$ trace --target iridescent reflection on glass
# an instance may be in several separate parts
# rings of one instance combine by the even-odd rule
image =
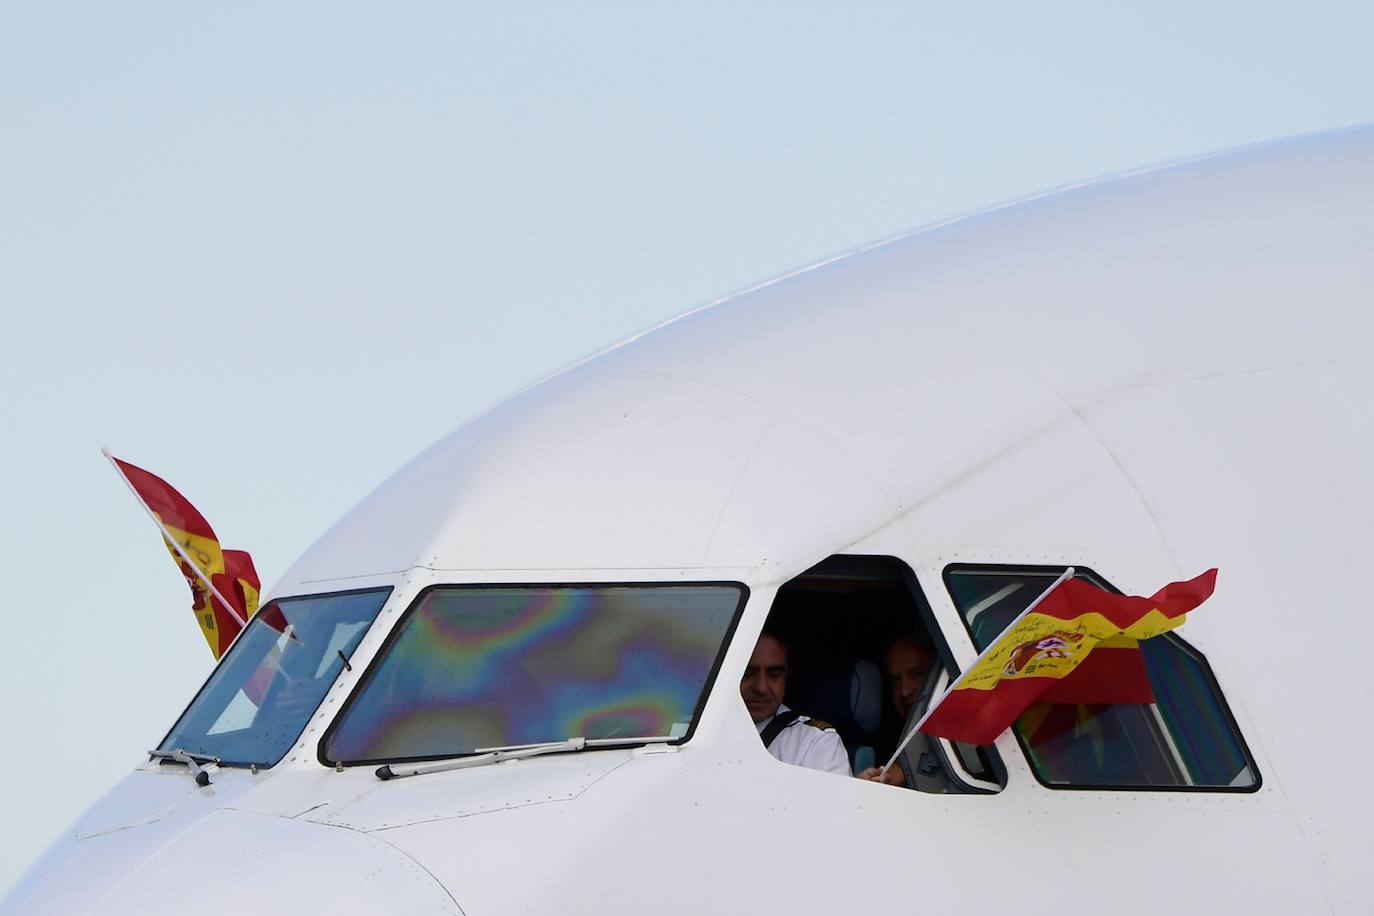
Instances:
[[[435,589],[424,596],[354,702],[345,710],[327,743],[326,756],[333,761],[374,761],[460,755],[479,748],[536,743],[575,737],[594,739],[681,735],[687,732],[742,595],[736,586],[637,586],[633,587],[456,587]]]

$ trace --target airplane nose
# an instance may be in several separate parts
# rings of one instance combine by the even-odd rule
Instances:
[[[461,914],[455,900],[423,867],[391,845],[372,836],[341,828],[220,808],[190,822],[163,822],[77,840],[69,838],[36,864],[0,905],[1,914],[71,913],[91,916],[176,910],[200,913],[328,912],[332,914],[385,912]]]

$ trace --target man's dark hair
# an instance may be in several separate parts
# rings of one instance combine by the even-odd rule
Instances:
[[[770,619],[765,624],[760,634],[760,640],[765,636],[768,636],[775,640],[783,649],[790,659],[791,650],[790,641],[781,628],[775,622]]]

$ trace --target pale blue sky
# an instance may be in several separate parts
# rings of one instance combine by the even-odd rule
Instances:
[[[0,342],[4,342],[0,557],[10,596],[0,694],[8,698],[0,783],[9,788],[0,840],[0,894],[59,831],[158,742],[212,663],[188,609],[187,591],[150,526],[98,453],[100,445],[169,479],[203,510],[227,545],[251,550],[268,585],[324,528],[405,459],[486,404],[599,346],[740,286],[925,222],[1099,174],[1259,140],[1374,120],[1374,7],[1367,3],[1157,3],[1019,3],[486,5],[239,4],[196,10],[181,4],[7,4],[0,8]]]

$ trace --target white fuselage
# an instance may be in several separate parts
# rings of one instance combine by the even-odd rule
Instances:
[[[521,392],[419,455],[326,533],[274,589],[276,598],[385,584],[395,590],[286,760],[260,773],[220,768],[203,790],[181,768],[144,764],[90,810],[6,898],[5,912],[238,911],[538,913],[854,912],[943,907],[980,912],[1175,911],[1368,912],[1369,809],[1349,769],[1372,751],[1364,706],[1374,700],[1374,667],[1360,630],[1374,493],[1374,129],[1277,144],[1082,186],[930,228],[749,290],[647,332]],[[778,586],[834,553],[894,557],[909,566],[958,664],[977,654],[941,578],[950,563],[1086,565],[1136,595],[1216,565],[1219,589],[1181,632],[1208,659],[1263,779],[1251,793],[1048,789],[1010,734],[996,742],[1007,784],[997,795],[928,795],[782,765],[764,751],[737,686]],[[544,757],[383,783],[369,767],[330,768],[318,759],[318,740],[417,593],[434,584],[628,582],[743,582],[750,596],[689,742]]]

